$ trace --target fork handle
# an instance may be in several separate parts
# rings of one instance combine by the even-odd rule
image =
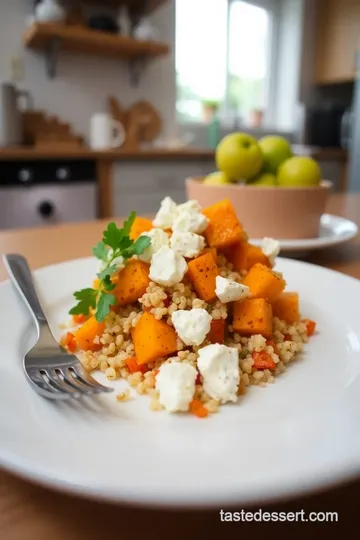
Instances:
[[[23,256],[16,254],[8,254],[3,256],[3,260],[12,281],[34,317],[39,325],[46,325],[48,324],[44,313],[39,301],[34,285],[30,268],[27,261]]]

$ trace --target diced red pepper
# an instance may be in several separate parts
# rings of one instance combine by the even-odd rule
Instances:
[[[292,337],[290,334],[285,334],[284,336],[284,340],[287,341],[292,341],[293,338]]]
[[[271,369],[275,369],[276,365],[271,356],[265,351],[260,351],[262,352],[254,352],[252,353],[252,357],[254,361],[253,368],[260,370]]]
[[[170,303],[170,299],[168,296],[163,300],[164,304],[165,307],[169,307]]]
[[[78,325],[83,324],[87,319],[88,321],[89,315],[79,314],[77,315],[73,315],[73,318],[74,324]]]
[[[203,418],[207,417],[209,413],[207,408],[203,405],[201,401],[195,399],[190,402],[189,406],[189,410],[199,418]]]
[[[214,318],[211,322],[210,327],[210,331],[207,336],[207,337],[212,344],[218,343],[220,344],[224,344],[225,332],[225,321],[224,319],[220,319],[216,320]]]
[[[279,351],[276,343],[272,340],[267,340],[266,343],[268,346],[272,346],[275,354],[279,355]]]
[[[311,336],[315,333],[316,327],[316,322],[312,320],[308,319],[306,319],[302,322],[305,322],[307,331],[307,335],[310,337]]]
[[[140,365],[137,362],[136,357],[132,357],[128,359],[127,358],[126,363],[128,368],[131,373],[134,373],[139,372],[144,373],[149,370],[146,364]]]
[[[65,337],[63,341],[63,346],[73,353],[76,352],[77,348],[77,344],[76,339],[73,333],[69,332],[68,332]]]
[[[195,383],[197,385],[201,384],[201,376],[199,372],[198,371]]]

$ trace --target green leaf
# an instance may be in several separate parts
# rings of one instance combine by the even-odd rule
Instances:
[[[123,229],[119,229],[114,222],[110,222],[112,223],[109,223],[107,229],[104,231],[103,236],[103,243],[112,248],[115,252],[118,248],[124,236]]]
[[[106,277],[110,276],[116,272],[117,268],[117,266],[115,265],[110,265],[101,272],[97,274],[97,276],[101,281],[105,279]]]
[[[92,250],[95,257],[105,262],[107,261],[108,253],[108,247],[101,241],[95,246],[94,246]]]
[[[86,288],[79,291],[76,291],[74,294],[75,299],[80,300],[86,299],[92,296],[94,296],[96,297],[97,292],[95,289],[91,288]]]
[[[89,288],[83,289],[74,293],[75,299],[80,301],[69,311],[69,314],[74,315],[82,314],[87,315],[89,314],[89,308],[96,308],[96,301],[98,292],[96,290]]]
[[[136,217],[136,212],[134,211],[132,211],[129,216],[127,220],[124,222],[123,227],[123,233],[125,237],[128,237],[130,235],[131,229]]]
[[[100,294],[96,312],[96,318],[98,322],[102,322],[106,317],[108,314],[110,310],[110,306],[116,304],[116,299],[114,295],[108,294],[102,292]]]
[[[151,244],[151,239],[147,236],[140,236],[130,247],[125,250],[122,254],[124,258],[129,258],[133,256],[134,255],[141,255]]]
[[[116,286],[116,284],[112,283],[110,277],[111,276],[106,276],[103,281],[103,283],[102,285],[105,291],[112,291]]]

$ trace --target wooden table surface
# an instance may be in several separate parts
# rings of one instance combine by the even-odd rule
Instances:
[[[358,508],[360,500],[360,480],[317,494],[271,505],[257,505],[253,510],[260,508],[267,511],[335,511],[339,513],[339,523],[225,523],[220,521],[219,509],[203,511],[165,511],[114,506],[78,499],[29,484],[4,471],[0,471],[0,538],[4,540],[48,540],[51,534],[52,540],[94,540],[100,538],[127,538],[142,540],[156,535],[157,539],[170,538],[174,540],[187,539],[191,540],[234,537],[264,540],[264,532],[271,533],[282,539],[325,538],[333,531],[347,539],[358,537]],[[44,230],[32,230],[13,232],[0,232],[1,252],[21,252],[28,258],[33,268],[74,258],[88,255],[91,248],[97,241],[105,224],[99,222],[90,224],[70,225]],[[348,244],[315,253],[307,260],[340,271],[360,279],[360,236]],[[334,195],[328,207],[329,212],[348,217],[360,224],[360,195]],[[6,277],[5,269],[0,265],[0,280]],[[240,511],[241,507],[223,509]]]

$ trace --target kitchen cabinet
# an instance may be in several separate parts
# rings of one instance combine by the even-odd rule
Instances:
[[[360,47],[360,0],[317,0],[317,21],[315,75],[315,82],[318,84],[328,84],[345,82],[353,80],[355,76],[355,60],[356,52]]]
[[[115,216],[127,216],[132,209],[141,214],[152,214],[158,210],[161,200],[168,195],[178,203],[184,202],[186,198],[185,179],[191,176],[204,176],[215,169],[212,160],[201,161],[177,162],[176,161],[119,163],[114,169],[113,190],[114,195],[113,206]]]

